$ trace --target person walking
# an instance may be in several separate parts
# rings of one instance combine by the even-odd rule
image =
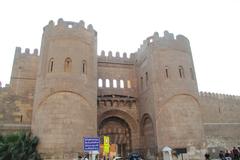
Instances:
[[[210,160],[210,154],[206,153],[205,156],[205,160]]]
[[[225,152],[225,159],[228,160],[232,160],[231,155],[227,149]]]
[[[221,150],[219,153],[219,157],[221,160],[225,160],[224,152]]]
[[[233,159],[235,160],[239,160],[239,153],[238,149],[235,148],[237,147],[233,147],[232,154],[233,152]]]

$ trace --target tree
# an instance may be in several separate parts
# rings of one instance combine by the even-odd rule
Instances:
[[[33,136],[29,133],[19,132],[21,133],[14,133],[3,136],[0,135],[0,160],[41,160],[40,156],[37,151],[36,149],[38,142],[38,138],[34,136]]]

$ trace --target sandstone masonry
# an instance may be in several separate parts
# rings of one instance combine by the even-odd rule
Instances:
[[[66,21],[59,19],[56,25],[52,20],[44,28],[40,52],[36,49],[31,54],[29,48],[22,52],[20,47],[16,47],[10,85],[0,89],[0,133],[6,133],[21,130],[30,130],[40,138],[39,151],[45,159],[71,159],[83,152],[82,137],[87,136],[100,136],[101,140],[104,135],[110,136],[111,144],[116,144],[120,155],[124,156],[133,151],[138,151],[146,156],[148,154],[161,158],[161,150],[166,146],[176,149],[186,149],[185,159],[202,159],[206,149],[213,153],[220,149],[240,145],[240,98],[236,96],[199,92],[195,72],[189,40],[182,35],[175,36],[165,30],[163,38],[156,33],[146,39],[135,53],[128,54],[124,52],[121,57],[119,51],[114,56],[110,50],[107,54],[104,50],[97,56],[97,33],[90,24],[86,27],[84,21],[76,22]]]

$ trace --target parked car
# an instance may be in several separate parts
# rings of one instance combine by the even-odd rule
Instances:
[[[123,160],[125,158],[121,157],[114,157],[113,160]]]
[[[142,159],[139,153],[135,152],[129,154],[127,159],[130,160],[142,160]]]

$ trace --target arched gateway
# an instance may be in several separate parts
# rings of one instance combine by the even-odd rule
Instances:
[[[114,144],[116,148],[116,152],[117,154],[125,157],[126,155],[126,153],[130,152],[132,148],[131,145],[131,130],[127,122],[123,119],[116,117],[113,116],[105,119],[102,121],[99,127],[99,135],[101,139],[102,142],[103,140],[103,136],[109,136],[110,138],[110,144]]]
[[[102,144],[103,142],[103,136],[109,136],[110,138],[110,144],[112,144],[113,150],[114,152],[115,150],[115,154],[124,157],[126,157],[128,153],[132,152],[136,147],[136,139],[138,128],[137,124],[134,118],[133,118],[126,112],[116,109],[112,109],[104,112],[98,117],[98,133],[101,139]]]
[[[156,154],[157,150],[155,137],[154,130],[154,125],[152,119],[150,115],[146,113],[146,114],[143,115],[141,121],[141,128],[142,146],[143,146],[142,148],[144,149],[144,153],[145,155],[149,152],[151,154]]]

